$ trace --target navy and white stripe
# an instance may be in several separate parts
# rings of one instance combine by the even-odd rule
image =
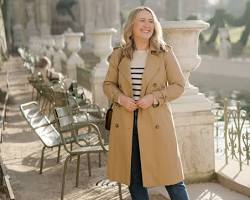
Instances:
[[[137,101],[138,100],[140,99],[141,90],[143,73],[144,73],[144,69],[146,61],[147,55],[147,51],[138,50],[136,51],[135,51],[133,55],[133,59],[131,61],[131,67],[130,65],[131,73],[132,83],[133,95],[133,99]]]

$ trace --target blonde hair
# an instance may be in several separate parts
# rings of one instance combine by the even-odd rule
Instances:
[[[165,44],[166,44],[163,39],[162,28],[159,21],[156,16],[154,12],[148,7],[141,6],[132,10],[129,15],[126,23],[125,24],[123,31],[122,45],[124,53],[124,55],[130,58],[132,58],[133,52],[135,49],[135,44],[133,38],[133,27],[135,18],[138,13],[144,10],[148,11],[152,15],[154,24],[154,30],[153,34],[150,39],[150,47],[152,47],[159,51],[162,49],[165,49]]]

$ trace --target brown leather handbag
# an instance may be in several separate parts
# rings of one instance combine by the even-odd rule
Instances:
[[[113,105],[112,103],[106,113],[105,120],[105,128],[106,130],[110,130],[112,117],[113,109]]]

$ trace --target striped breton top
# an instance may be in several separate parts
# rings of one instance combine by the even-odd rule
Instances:
[[[133,94],[133,99],[137,101],[138,100],[140,99],[141,90],[142,82],[142,78],[146,61],[148,53],[148,51],[146,50],[135,50],[133,54],[133,58],[132,58],[130,67],[131,71],[132,84]]]

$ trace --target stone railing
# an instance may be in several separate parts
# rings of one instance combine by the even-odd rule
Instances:
[[[108,107],[108,102],[104,95],[102,91],[102,83],[108,68],[107,56],[111,53],[112,49],[111,43],[113,34],[117,31],[114,29],[110,28],[108,29],[99,29],[92,33],[93,52],[99,59],[100,57],[100,62],[95,66],[85,66],[85,62],[83,59],[78,53],[82,48],[82,44],[81,39],[83,37],[83,33],[75,33],[68,29],[64,34],[60,35],[48,35],[41,37],[34,36],[30,38],[29,45],[29,51],[36,57],[40,57],[45,56],[49,58],[52,62],[51,69],[49,69],[50,73],[55,74],[53,73],[59,74],[59,77],[63,77],[78,81],[80,85],[84,86],[88,90],[92,92],[93,96],[93,102],[96,103],[102,107]]]

